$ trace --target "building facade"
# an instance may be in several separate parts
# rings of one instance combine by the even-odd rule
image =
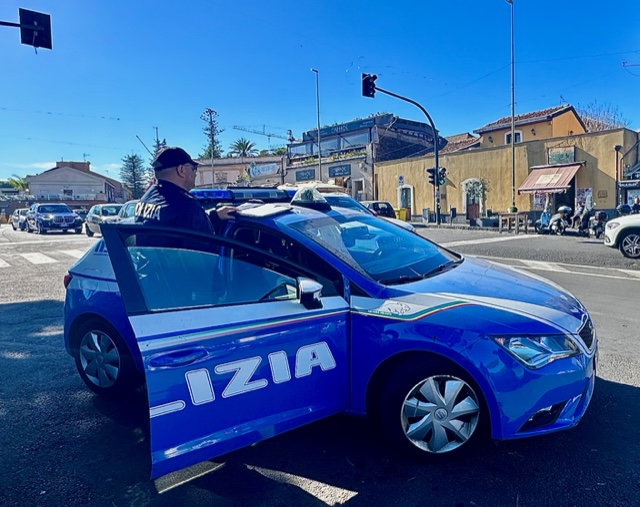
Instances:
[[[638,167],[636,174],[640,176],[638,153],[639,133],[625,128],[612,130],[522,141],[515,144],[515,205],[521,211],[541,211],[547,201],[552,209],[564,203],[575,209],[576,202],[589,200],[599,209],[609,210],[611,217],[615,207],[625,196],[617,195],[617,188],[622,195],[625,183],[633,181],[640,196],[640,181],[631,180],[632,173],[628,170],[626,180],[622,166]],[[511,145],[503,145],[498,147],[484,147],[445,154],[440,159],[440,165],[446,168],[446,183],[441,188],[441,209],[445,214],[455,209],[456,214],[471,220],[486,215],[488,211],[505,212],[511,205],[512,182]],[[414,159],[390,161],[376,165],[380,200],[387,200],[397,207],[410,207],[412,217],[424,216],[435,209],[434,187],[428,184],[426,169],[434,165],[433,155]]]
[[[345,188],[346,192],[357,200],[369,200],[376,199],[378,194],[376,171],[377,164],[394,158],[419,156],[433,151],[434,137],[431,127],[427,124],[400,118],[391,114],[379,114],[372,117],[339,124],[320,129],[320,146],[318,146],[318,129],[304,132],[300,142],[292,143],[287,146],[287,163],[284,183],[297,184],[312,181],[334,184]],[[439,146],[444,147],[448,141],[439,136]]]
[[[229,186],[247,185],[260,186],[276,186],[284,182],[283,176],[285,164],[283,156],[270,155],[266,156],[244,157],[232,157],[213,159],[213,166],[211,159],[200,159],[196,181],[196,188],[225,188]]]
[[[29,185],[29,193],[37,200],[77,201],[124,202],[131,198],[130,193],[119,181],[109,178],[91,171],[89,162],[62,162],[57,162],[55,167],[36,175],[30,175],[26,177]]]

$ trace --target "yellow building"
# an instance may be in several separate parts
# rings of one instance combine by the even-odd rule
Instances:
[[[514,177],[515,185],[515,204],[519,211],[542,210],[547,194],[551,197],[550,205],[554,208],[564,203],[574,208],[577,201],[591,200],[599,209],[613,210],[618,202],[616,195],[617,182],[621,176],[619,155],[628,153],[625,164],[638,163],[638,150],[629,150],[638,142],[639,133],[624,128],[592,133],[584,133],[584,125],[571,106],[516,116],[518,130],[522,131],[520,139],[516,136]],[[458,140],[442,151],[439,165],[446,168],[446,182],[441,187],[441,213],[448,214],[454,207],[458,215],[468,219],[486,216],[488,211],[504,212],[511,206],[512,190],[512,165],[511,148],[505,136],[510,133],[510,119],[507,127],[501,119],[478,130],[479,138],[466,135],[449,138]],[[426,211],[435,212],[434,187],[429,184],[426,169],[434,167],[433,154],[423,157],[390,161],[376,164],[375,169],[378,199],[389,201],[393,206],[410,208],[412,217],[424,216]]]

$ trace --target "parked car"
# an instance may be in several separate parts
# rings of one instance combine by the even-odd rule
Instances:
[[[73,212],[77,215],[82,219],[83,223],[86,221],[86,217],[88,213],[88,209],[82,207],[80,208],[72,208]]]
[[[640,214],[631,214],[617,217],[607,222],[605,226],[604,241],[604,245],[614,248],[618,248],[624,256],[632,259],[636,259],[640,258]]]
[[[105,223],[112,223],[117,221],[118,215],[123,205],[119,204],[116,204],[111,203],[105,204],[95,205],[90,209],[85,222],[85,232],[87,236],[92,237],[95,233],[101,234],[101,225]]]
[[[132,218],[135,213],[136,204],[140,201],[138,200],[130,200],[123,204],[117,216],[116,222],[120,222],[128,218]]]
[[[82,220],[65,204],[59,202],[54,204],[33,204],[27,213],[26,218],[26,230],[30,233],[35,231],[40,234],[44,234],[50,231],[57,230],[61,231],[65,233],[69,230],[73,230],[77,233],[82,233]]]
[[[379,216],[379,215],[350,196],[340,192],[333,193],[322,193],[323,196],[332,207],[343,207],[373,215]],[[390,221],[396,225],[411,231],[415,233],[415,227],[408,222],[385,216],[380,216],[380,218]]]
[[[153,478],[229,452],[336,413],[367,414],[378,422],[382,435],[394,449],[432,461],[465,451],[487,432],[497,440],[531,437],[577,426],[588,406],[594,389],[598,344],[589,312],[573,295],[540,277],[477,258],[465,258],[426,239],[373,216],[343,208],[333,208],[320,196],[310,202],[272,203],[243,206],[216,236],[135,224],[103,224],[103,237],[65,275],[64,341],[85,384],[96,393],[116,395],[146,383],[150,415],[150,442]]]
[[[26,218],[29,208],[21,208],[14,210],[10,219],[12,227],[14,231],[18,230],[25,231],[26,229]]]
[[[396,218],[395,212],[393,208],[389,202],[381,201],[362,201],[362,204],[380,216],[391,218]]]

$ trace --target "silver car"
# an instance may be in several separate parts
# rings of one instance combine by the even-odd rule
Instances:
[[[11,221],[11,225],[14,231],[18,230],[25,231],[26,229],[26,217],[28,210],[30,209],[26,208],[15,209],[12,215],[10,221]]]

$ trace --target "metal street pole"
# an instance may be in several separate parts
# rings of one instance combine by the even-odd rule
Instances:
[[[512,168],[511,167],[512,184],[511,193],[512,207],[515,207],[515,77],[514,54],[514,5],[513,0],[505,0],[511,5],[511,146]]]
[[[380,88],[376,86],[375,90],[380,92],[410,103],[414,105],[420,109],[426,117],[432,129],[434,137],[434,148],[435,170],[434,186],[435,190],[436,216],[436,222],[439,226],[441,222],[441,204],[440,195],[439,172],[439,136],[434,123],[431,117],[424,107],[414,100],[408,98]]]
[[[619,153],[622,148],[622,145],[615,145],[614,149],[616,154],[615,173],[615,202],[616,208],[620,203],[620,187],[619,183],[621,175],[619,173],[620,162],[619,157]]]
[[[319,181],[322,181],[322,164],[321,147],[320,124],[320,112],[319,89],[319,70],[312,68],[310,70],[315,73],[316,87],[316,98],[317,120],[317,133],[318,155],[318,175]]]

